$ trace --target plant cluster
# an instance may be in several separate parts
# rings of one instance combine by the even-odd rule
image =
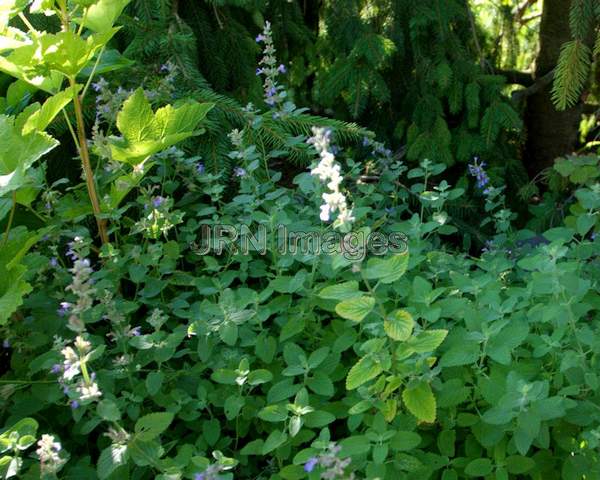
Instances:
[[[107,46],[127,0],[44,0],[31,3],[11,0],[1,12],[0,70],[45,92],[45,100],[0,114],[0,214],[7,228],[0,242],[0,348],[7,365],[0,378],[0,478],[157,479],[161,480],[298,479],[587,479],[600,477],[600,294],[600,190],[597,158],[575,157],[558,161],[553,178],[557,188],[572,192],[564,222],[548,230],[539,228],[534,210],[530,228],[517,229],[502,185],[486,171],[486,162],[472,157],[464,172],[482,212],[481,231],[486,233],[485,250],[475,256],[453,246],[462,226],[450,207],[468,194],[468,183],[449,184],[447,162],[417,154],[418,163],[405,163],[361,128],[310,115],[288,102],[273,44],[273,32],[266,21],[258,39],[264,48],[260,72],[267,107],[241,106],[204,88],[183,98],[174,86],[184,71],[175,63],[164,63],[154,77],[136,88],[114,84],[135,67]],[[69,125],[82,173],[80,181],[46,182],[46,156],[59,142],[47,131],[59,115]],[[233,242],[203,245],[204,231],[230,225],[236,230],[263,231],[268,249],[242,250]],[[198,144],[215,140],[227,145],[227,169],[211,169]],[[280,159],[301,155],[311,164],[288,179],[276,168]],[[324,253],[309,242],[342,234],[341,250]],[[42,13],[57,20],[58,32],[35,29],[28,18]],[[289,248],[279,248],[277,232],[285,226]],[[86,120],[83,110],[87,98],[95,112]],[[267,131],[279,140],[264,144]],[[13,26],[18,18],[27,28]]]

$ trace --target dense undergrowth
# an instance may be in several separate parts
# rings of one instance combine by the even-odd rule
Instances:
[[[136,67],[107,46],[125,1],[34,1],[32,14],[49,13],[64,26],[53,33],[7,26],[9,19],[29,23],[20,1],[1,10],[0,70],[18,78],[0,104],[0,214],[7,229],[0,240],[0,333],[2,337],[0,391],[0,476],[4,478],[125,479],[444,479],[600,479],[600,238],[600,170],[596,156],[559,158],[551,176],[554,190],[524,220],[511,211],[504,187],[488,177],[486,162],[473,157],[459,186],[449,184],[446,164],[426,159],[407,163],[357,125],[314,116],[293,104],[284,86],[287,67],[277,61],[268,22],[256,41],[263,51],[257,73],[263,83],[265,107],[238,107],[233,100],[203,91],[184,99],[177,93],[182,69],[168,62],[143,82],[126,78]],[[83,169],[83,178],[56,179],[46,155],[59,144],[51,134],[65,125]],[[232,121],[237,127],[228,134],[227,170],[209,170],[195,146]],[[450,207],[467,198],[476,203],[480,222],[469,225],[452,217]],[[44,92],[41,103],[14,105],[10,100],[32,86]],[[550,229],[544,228],[557,197],[565,203]],[[308,158],[312,167],[290,170],[285,160]],[[266,132],[278,141],[264,145]]]

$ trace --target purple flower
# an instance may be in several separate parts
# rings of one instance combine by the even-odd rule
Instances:
[[[59,364],[54,364],[51,369],[51,373],[55,374],[59,374],[62,370],[62,366]]]
[[[234,172],[234,176],[239,177],[244,177],[246,174],[246,170],[241,167],[235,167]]]
[[[51,267],[57,267],[58,265],[58,261],[56,257],[54,257],[50,259],[49,263]]]
[[[262,33],[258,35],[257,35],[256,39],[255,39],[257,43],[263,42],[267,39],[266,38]]]
[[[205,480],[205,475],[202,473],[198,473],[194,475],[194,480]]]
[[[133,336],[140,336],[141,334],[141,328],[142,327],[138,326],[130,330],[130,335]]]
[[[202,163],[197,163],[196,168],[196,172],[201,175],[205,173],[205,165]]]
[[[58,315],[61,316],[65,316],[68,312],[71,307],[71,304],[68,302],[62,302],[60,303],[60,307],[57,311]]]
[[[258,76],[264,73],[264,70],[260,68],[257,68],[256,71],[256,76]]]
[[[369,138],[367,137],[363,137],[362,144],[364,146],[369,146],[371,142]]]
[[[304,466],[304,471],[309,473],[313,471],[318,462],[318,460],[316,457],[312,457],[308,459]]]
[[[76,400],[72,400],[70,403],[71,408],[73,409],[77,409],[80,405],[78,401]]]
[[[484,168],[487,164],[484,162],[479,163],[479,157],[475,157],[472,164],[468,164],[468,170],[470,175],[476,178],[476,184],[478,189],[482,190],[484,194],[489,194],[489,189],[483,189],[488,184],[490,180]]]
[[[163,197],[159,196],[157,197],[155,197],[152,201],[152,205],[155,207],[153,208],[158,208],[163,204],[165,200]]]
[[[6,349],[10,348],[10,343],[8,339],[4,339],[2,343],[2,347]]]
[[[277,69],[278,72],[284,74],[288,71],[287,70],[284,64],[280,64]]]

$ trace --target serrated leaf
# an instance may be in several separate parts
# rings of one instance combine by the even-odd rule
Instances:
[[[335,308],[336,313],[343,318],[357,322],[361,321],[371,312],[375,305],[375,299],[368,296],[361,296],[359,297],[354,297],[343,301],[337,304]]]
[[[411,337],[414,326],[414,321],[410,313],[404,310],[396,310],[384,320],[384,329],[387,335],[392,339],[398,341],[404,341]]]
[[[135,427],[136,436],[143,441],[148,441],[154,439],[168,428],[174,417],[173,413],[169,412],[158,412],[146,415],[137,420]]]
[[[414,385],[406,388],[402,393],[402,398],[408,410],[418,419],[424,422],[431,423],[435,422],[436,416],[436,400],[428,382],[420,381]]]
[[[363,273],[364,277],[370,280],[375,280],[385,284],[391,283],[397,280],[403,276],[408,266],[409,254],[406,252],[401,254],[397,254],[385,259],[374,258],[369,261],[366,268]]]
[[[369,355],[360,359],[349,371],[346,380],[346,388],[349,390],[356,389],[361,385],[377,377],[383,370],[382,366],[374,361]]]
[[[143,89],[139,88],[124,102],[122,109],[117,116],[117,126],[124,138],[110,137],[109,141],[112,153],[113,159],[132,165],[136,165],[153,155],[195,134],[197,126],[215,105],[210,103],[199,103],[192,101],[185,102],[175,107],[170,105],[160,108],[154,113],[146,97]]]
[[[410,340],[409,344],[412,350],[417,353],[426,353],[434,351],[444,340],[448,334],[448,330],[436,329],[432,329],[420,333],[415,337]]]
[[[355,297],[361,295],[361,293],[358,288],[358,281],[348,281],[326,287],[319,292],[318,296],[323,299],[340,300],[344,300]]]

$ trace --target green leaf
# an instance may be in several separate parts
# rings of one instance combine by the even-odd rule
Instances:
[[[513,455],[508,457],[507,457],[505,461],[507,469],[510,474],[524,474],[536,467],[536,462],[531,458],[526,457],[518,455]]]
[[[408,252],[400,254],[396,254],[389,258],[385,259],[374,258],[369,261],[366,268],[363,273],[365,277],[370,280],[375,280],[385,284],[391,283],[397,280],[403,276],[408,266],[409,258]]]
[[[287,433],[277,430],[273,430],[265,441],[262,451],[262,454],[265,455],[269,453],[277,448],[287,441]]]
[[[6,323],[10,317],[23,303],[23,297],[32,291],[32,286],[23,279],[27,270],[26,267],[20,265],[2,273],[4,275],[0,280],[0,326]],[[4,269],[0,266],[0,273]]]
[[[384,329],[387,335],[392,339],[398,341],[404,341],[411,337],[414,326],[414,321],[410,313],[404,310],[397,310],[388,316],[384,322]]]
[[[99,402],[97,408],[97,412],[99,416],[103,419],[107,421],[113,422],[117,422],[121,418],[121,414],[118,407],[114,401],[105,399]]]
[[[15,119],[4,115],[0,115],[0,197],[23,186],[27,180],[27,171],[35,162],[58,145],[58,141],[44,133],[34,132],[23,135],[15,124]]]
[[[343,301],[336,305],[335,312],[343,318],[351,320],[355,322],[360,322],[371,312],[375,305],[375,299],[368,296],[363,296],[359,297],[354,297]]]
[[[408,410],[419,420],[429,423],[435,422],[436,416],[436,400],[428,382],[420,381],[414,385],[406,388],[402,393],[402,398]]]
[[[448,334],[448,330],[436,329],[432,329],[420,333],[415,337],[410,340],[409,345],[412,350],[417,353],[426,353],[434,351],[444,340]]]
[[[184,102],[175,107],[168,105],[153,112],[142,88],[138,88],[124,103],[122,108],[117,117],[117,126],[124,138],[110,137],[109,141],[112,153],[113,159],[132,165],[136,165],[153,155],[195,134],[197,126],[215,105],[210,103],[201,104],[193,101]]]
[[[273,378],[273,374],[269,371],[265,369],[258,369],[251,372],[248,376],[248,384],[253,386],[261,384],[270,382]]]
[[[149,414],[142,417],[135,423],[135,433],[138,438],[143,441],[148,441],[154,439],[168,428],[174,417],[173,413],[169,412],[158,412]]]
[[[21,447],[26,448],[35,443],[37,432],[39,426],[37,421],[32,418],[25,418],[20,420],[10,427],[0,435],[0,453],[3,453],[16,447],[16,442],[19,441],[19,445]],[[30,439],[23,445],[20,440],[24,437]]]
[[[91,5],[87,10],[84,16],[85,21],[84,22],[85,27],[96,32],[104,32],[110,30],[119,16],[120,16],[123,10],[131,0],[98,0]]]
[[[358,281],[349,281],[326,287],[320,291],[318,295],[320,298],[334,300],[344,300],[355,297],[361,295],[361,293],[358,289]]]
[[[111,445],[102,451],[98,460],[97,469],[98,478],[101,480],[108,478],[117,468],[126,464],[128,460],[128,449],[126,445]]]
[[[150,396],[154,396],[160,391],[164,378],[164,374],[159,371],[154,371],[149,373],[147,377],[145,382],[146,388]]]
[[[67,106],[73,99],[74,95],[74,88],[68,88],[48,98],[41,107],[29,116],[25,122],[22,129],[22,134],[25,135],[35,132],[41,132],[47,128],[55,117],[59,114],[61,110]],[[81,85],[75,85],[75,92],[79,92]]]
[[[408,451],[414,449],[418,447],[422,440],[420,435],[414,432],[406,431],[398,431],[394,437],[390,441],[390,448],[396,451]]]
[[[374,361],[369,355],[360,359],[349,371],[346,380],[346,388],[350,390],[354,389],[378,376],[383,370],[382,366]]]
[[[262,439],[257,439],[248,443],[241,449],[240,453],[243,455],[261,455],[263,450],[264,442]]]
[[[473,460],[469,463],[467,465],[465,469],[465,474],[469,476],[476,477],[483,477],[492,473],[493,469],[493,465],[490,459],[483,458]]]
[[[276,405],[269,405],[265,407],[258,412],[258,418],[268,422],[280,422],[285,421],[288,417],[288,410],[284,405],[278,404]]]
[[[313,376],[307,379],[306,383],[307,387],[317,394],[325,396],[332,396],[335,392],[334,386],[331,380],[328,375],[320,371],[316,371]]]

